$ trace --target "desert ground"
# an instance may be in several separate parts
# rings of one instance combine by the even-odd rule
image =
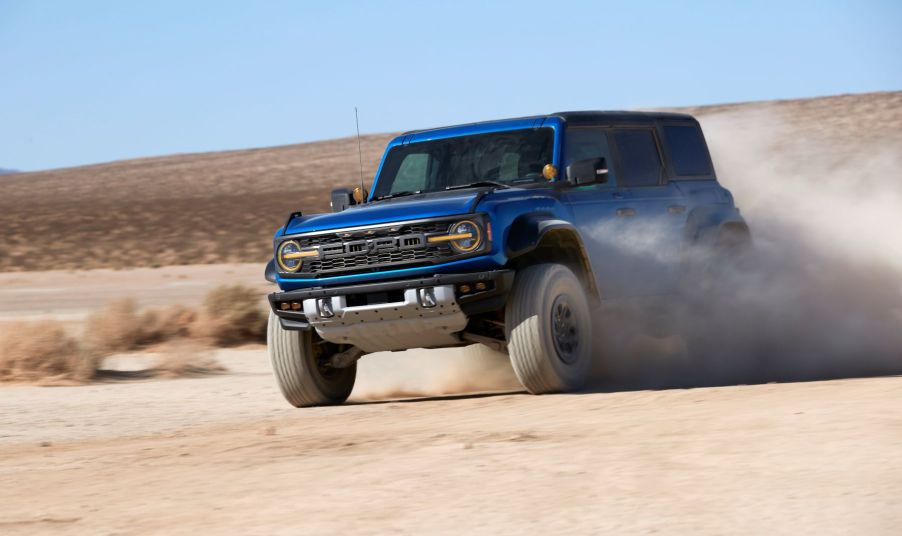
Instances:
[[[534,397],[517,391],[406,399],[360,399],[341,407],[296,410],[286,406],[274,386],[262,348],[222,351],[218,357],[232,372],[209,378],[109,383],[62,388],[8,387],[4,389],[0,449],[0,530],[6,534],[380,534],[543,533],[840,534],[893,534],[902,522],[902,377],[710,388],[612,392]],[[377,355],[361,362],[363,380],[377,369]]]
[[[722,182],[731,189],[752,226],[762,263],[736,284],[730,302],[699,316],[692,327],[711,331],[714,361],[689,354],[680,342],[641,333],[637,343],[614,330],[599,331],[599,338],[615,340],[624,355],[601,365],[620,381],[597,383],[583,394],[531,396],[521,390],[505,356],[479,347],[372,354],[362,358],[352,399],[342,407],[294,409],[281,398],[263,344],[190,348],[193,356],[217,361],[225,369],[174,379],[144,375],[165,348],[150,346],[106,357],[97,376],[75,384],[0,383],[0,534],[500,534],[542,533],[819,534],[897,534],[902,517],[902,244],[895,231],[902,226],[902,92],[697,107]],[[272,233],[291,210],[323,210],[331,187],[353,185],[357,172],[356,141],[347,139],[302,145],[152,158],[0,177],[0,328],[23,321],[60,325],[74,335],[84,330],[90,315],[117,299],[130,298],[142,310],[173,306],[198,307],[212,289],[238,282],[263,297],[274,288],[261,277]],[[364,137],[364,171],[371,177],[389,133]]]

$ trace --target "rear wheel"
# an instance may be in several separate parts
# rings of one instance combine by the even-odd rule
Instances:
[[[335,351],[333,345],[320,339],[313,330],[293,331],[283,329],[278,318],[271,312],[269,318],[267,344],[274,374],[281,391],[286,400],[296,407],[303,407],[340,404],[348,398],[354,386],[356,375],[356,363],[344,368],[335,368],[327,363]]]
[[[749,260],[749,254],[752,248],[752,240],[747,228],[734,226],[721,229],[712,243],[698,244],[693,244],[687,252],[686,264],[684,266],[684,283],[686,290],[693,293],[702,292],[709,292],[717,288],[720,284]]]
[[[733,226],[721,229],[713,243],[705,246],[696,246],[690,258],[682,301],[691,308],[686,314],[680,315],[681,319],[717,318],[720,314],[718,308],[735,301],[734,295],[737,283],[744,280],[744,272],[750,269],[749,263],[754,261],[753,243],[748,228]],[[714,344],[709,340],[711,336],[706,326],[696,321],[690,320],[680,326],[688,355],[695,359],[702,359],[718,349],[719,344]]]
[[[581,388],[585,384],[592,362],[591,322],[586,292],[570,268],[557,264],[540,264],[525,268],[518,273],[507,309],[505,319],[509,353],[514,371],[520,382],[529,392],[536,394],[571,391]]]

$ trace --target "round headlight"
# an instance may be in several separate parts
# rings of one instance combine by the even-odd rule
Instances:
[[[288,272],[297,272],[301,267],[302,263],[302,259],[300,256],[300,245],[294,241],[286,241],[279,245],[277,256],[277,262],[282,270]]]
[[[457,237],[450,241],[453,248],[460,253],[465,253],[474,251],[482,244],[482,230],[478,224],[469,220],[464,220],[453,225],[450,230],[449,234]]]

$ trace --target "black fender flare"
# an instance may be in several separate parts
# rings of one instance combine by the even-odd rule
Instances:
[[[534,212],[518,216],[508,229],[505,245],[505,253],[510,263],[535,251],[545,238],[554,233],[564,233],[575,241],[579,255],[579,262],[583,270],[588,290],[596,297],[600,297],[598,286],[589,256],[581,234],[576,226],[570,222],[558,218],[552,214],[540,212]]]
[[[751,232],[745,220],[735,209],[727,214],[721,209],[708,207],[693,210],[688,219],[684,237],[686,246],[714,246],[725,233],[741,233],[751,241]]]
[[[267,264],[265,268],[264,275],[265,279],[270,282],[276,283],[276,277],[277,271],[276,273],[275,262],[272,258]]]
[[[534,250],[548,232],[555,230],[565,230],[572,231],[582,246],[582,240],[576,227],[569,222],[559,219],[548,213],[533,212],[518,216],[509,227],[505,244],[505,252],[508,258],[512,259],[528,253]]]

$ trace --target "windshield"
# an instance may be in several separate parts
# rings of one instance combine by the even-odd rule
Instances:
[[[479,182],[489,181],[508,185],[539,181],[543,181],[542,172],[544,165],[552,163],[553,149],[553,130],[549,128],[536,128],[457,137],[402,145],[392,148],[387,155],[377,182],[374,194],[375,198],[406,192],[432,192]]]

